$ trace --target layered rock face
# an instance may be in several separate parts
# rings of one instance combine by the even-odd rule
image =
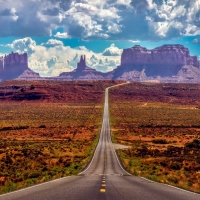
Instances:
[[[0,57],[0,79],[4,78],[3,77],[3,57]]]
[[[57,80],[114,80],[135,81],[139,82],[143,81],[158,82],[177,82],[200,83],[200,66],[196,56],[190,56],[188,49],[181,45],[164,45],[153,50],[149,50],[138,45],[131,48],[123,50],[121,58],[121,65],[112,71],[105,73],[99,72],[87,66],[85,56],[81,56],[80,61],[77,65],[77,69],[75,69],[71,72],[67,72],[61,73]]]
[[[27,54],[25,53],[21,55],[17,54],[19,53],[13,53],[13,52],[10,54],[5,56],[4,59],[4,80],[13,79],[17,77],[23,73],[27,68],[28,70],[28,61]]]
[[[4,81],[4,80],[17,79],[15,78],[28,79],[36,79],[40,78],[39,74],[34,72],[29,68],[28,67],[28,57],[26,53],[22,54],[14,53],[12,52],[11,54],[7,55],[4,56],[6,57],[0,57],[0,79]]]
[[[149,76],[170,76],[177,75],[177,74],[183,66],[191,66],[199,68],[199,61],[198,61],[196,56],[190,56],[189,54],[189,50],[183,46],[181,45],[164,45],[160,47],[156,48],[152,50],[149,50],[138,45],[137,45],[133,47],[128,49],[124,49],[121,58],[121,65],[125,68],[129,67],[128,68],[132,70],[134,69],[138,71],[146,70],[145,71],[146,75]]]
[[[188,49],[181,45],[165,45],[156,48],[152,50],[147,49],[138,45],[128,49],[124,49],[121,58],[121,65],[112,71],[105,73],[97,71],[91,68],[86,65],[86,56],[81,56],[80,60],[77,64],[77,68],[70,72],[65,72],[61,73],[58,77],[47,77],[41,78],[38,73],[35,72],[28,68],[28,63],[27,54],[18,55],[18,53],[12,53],[9,55],[4,57],[0,57],[0,80],[16,79],[53,80],[64,80],[68,81],[77,80],[113,80],[136,81],[140,82],[143,81],[170,82],[179,82],[196,83],[200,83],[200,64],[196,56],[190,56]]]

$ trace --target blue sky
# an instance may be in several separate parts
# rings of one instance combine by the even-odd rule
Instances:
[[[110,71],[120,64],[120,57],[122,49],[131,47],[137,44],[151,49],[164,44],[181,44],[190,49],[191,55],[196,55],[199,59],[200,53],[200,0],[94,0],[15,0],[0,0],[0,55],[7,54],[12,51],[22,53],[27,52],[29,56],[29,67],[38,72],[43,76],[55,76],[64,71],[72,71],[75,67],[80,55],[85,53],[88,65],[102,71]]]

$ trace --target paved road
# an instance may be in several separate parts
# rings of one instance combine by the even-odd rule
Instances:
[[[153,182],[139,177],[131,176],[121,167],[112,144],[110,136],[110,130],[108,106],[108,87],[105,93],[105,98],[104,113],[100,138],[93,159],[87,168],[77,176],[68,177],[59,179],[38,185],[4,195],[0,195],[0,200],[71,200],[121,200],[200,200],[200,195],[163,184]]]

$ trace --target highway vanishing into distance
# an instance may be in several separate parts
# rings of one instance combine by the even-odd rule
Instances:
[[[0,200],[109,200],[179,200],[200,200],[200,195],[171,186],[151,181],[143,178],[130,175],[130,174],[123,169],[119,161],[111,141],[109,116],[108,95],[108,90],[111,88],[107,88],[105,92],[105,99],[103,119],[99,142],[97,146],[93,157],[87,168],[77,176],[72,176],[54,180],[6,194],[0,196]]]

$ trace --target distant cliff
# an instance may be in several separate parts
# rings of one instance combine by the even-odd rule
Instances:
[[[61,73],[58,77],[45,77],[41,78],[38,73],[36,73],[28,68],[28,63],[27,54],[20,55],[17,53],[12,53],[9,55],[4,57],[0,57],[0,79],[4,80],[13,79],[32,79],[55,80],[63,80],[67,81],[80,80],[114,80],[135,81],[142,82],[140,81],[161,82],[175,82],[196,83],[200,83],[200,64],[196,56],[190,56],[189,50],[183,46],[178,44],[176,45],[165,45],[156,48],[152,50],[147,49],[136,44],[133,48],[124,49],[121,58],[121,65],[116,67],[113,71],[105,73],[100,72],[87,66],[85,56],[81,56],[80,60],[77,64],[77,68],[70,72],[65,72]]]
[[[1,57],[0,60],[0,79],[4,81],[5,80],[15,79],[19,77],[19,76],[25,79],[25,74],[29,74],[28,78],[30,78],[30,72],[34,78],[39,77],[40,77],[39,74],[34,72],[28,68],[28,57],[26,53],[22,54],[14,53],[12,52],[11,54],[7,55],[4,56],[6,57]],[[24,73],[24,77],[23,75]]]
[[[138,45],[131,48],[124,49],[121,57],[121,65],[117,67],[113,71],[105,73],[99,72],[87,66],[86,67],[86,63],[85,56],[81,56],[80,62],[77,64],[77,68],[71,72],[65,72],[60,74],[59,78],[63,80],[115,80],[136,81],[140,82],[141,81],[171,82],[179,82],[200,83],[200,64],[196,56],[190,56],[188,49],[181,45],[165,45],[156,48],[152,50],[147,49]]]
[[[149,50],[138,45],[128,49],[124,49],[121,58],[121,66],[139,71],[145,70],[146,77],[147,76],[171,76],[176,75],[180,71],[183,66],[191,66],[199,68],[199,61],[198,61],[196,56],[190,56],[189,54],[189,50],[183,46],[181,45],[164,45],[160,47],[156,48],[152,50]]]
[[[5,58],[1,57],[0,58],[0,80],[4,79],[3,78],[3,73],[4,69],[3,64],[3,59]]]

